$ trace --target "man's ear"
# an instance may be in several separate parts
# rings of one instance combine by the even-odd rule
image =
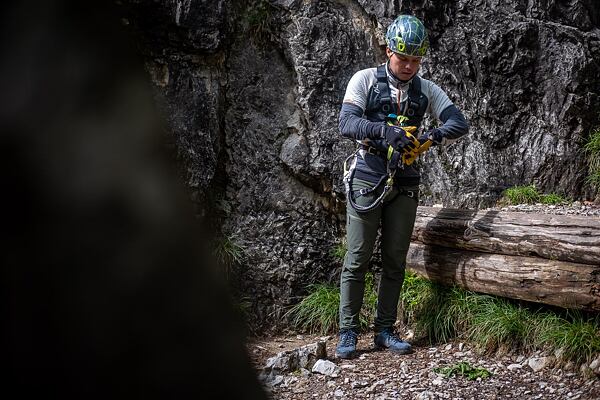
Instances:
[[[393,53],[391,49],[388,47],[386,47],[386,55],[388,59],[392,57]]]

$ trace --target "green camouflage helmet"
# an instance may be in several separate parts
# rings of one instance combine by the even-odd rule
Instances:
[[[427,32],[422,22],[416,17],[409,15],[400,15],[395,20],[387,29],[386,38],[387,46],[395,53],[411,56],[418,56],[420,57],[425,55],[429,46],[429,42]]]

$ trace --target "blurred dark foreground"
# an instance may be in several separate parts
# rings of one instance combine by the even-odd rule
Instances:
[[[195,223],[194,212],[164,152],[161,135],[164,130],[155,110],[142,65],[108,2],[51,1],[44,3],[21,1],[1,4],[0,115],[3,230],[2,253],[3,317],[3,358],[10,370],[3,375],[2,390],[17,399],[39,395],[50,398],[203,398],[242,399],[265,398],[246,355],[243,339],[244,328],[232,309],[226,288],[205,246],[210,236]]]

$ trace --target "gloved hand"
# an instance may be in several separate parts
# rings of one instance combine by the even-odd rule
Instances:
[[[432,145],[434,146],[439,145],[443,143],[444,137],[442,131],[436,128],[433,128],[420,137],[419,136],[419,141],[422,145],[428,139],[432,141]]]
[[[418,139],[418,144],[417,148],[413,151],[405,151],[402,157],[403,163],[407,165],[411,165],[417,158],[428,150],[434,143],[432,138],[430,134],[426,133],[427,134],[421,135]]]
[[[402,127],[391,125],[387,125],[382,128],[382,135],[386,140],[389,145],[395,150],[401,152],[406,150],[410,151],[418,147],[418,143],[416,143],[416,139],[412,136],[411,131],[414,132],[416,129],[416,127]]]
[[[425,133],[417,138],[421,146],[425,144],[428,140],[430,141],[433,146],[434,144],[434,142],[431,136],[429,133]]]

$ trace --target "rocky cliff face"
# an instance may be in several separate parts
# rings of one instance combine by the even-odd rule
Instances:
[[[464,207],[480,207],[492,204],[506,187],[534,182],[541,190],[557,192],[578,198],[596,195],[585,186],[586,164],[582,146],[591,129],[599,123],[600,89],[600,9],[593,6],[594,0],[520,0],[392,1],[346,0],[198,1],[164,0],[151,3],[127,0],[124,7],[125,23],[136,33],[165,113],[191,194],[227,235],[234,235],[245,248],[245,260],[237,272],[242,295],[252,300],[254,320],[282,323],[281,312],[305,293],[306,284],[336,278],[341,262],[330,253],[343,235],[344,208],[341,172],[343,159],[355,146],[337,133],[337,117],[346,84],[355,71],[384,62],[383,30],[399,13],[412,13],[423,19],[430,32],[432,46],[421,74],[442,86],[472,124],[470,134],[448,149],[431,151],[423,157],[422,203]]]

